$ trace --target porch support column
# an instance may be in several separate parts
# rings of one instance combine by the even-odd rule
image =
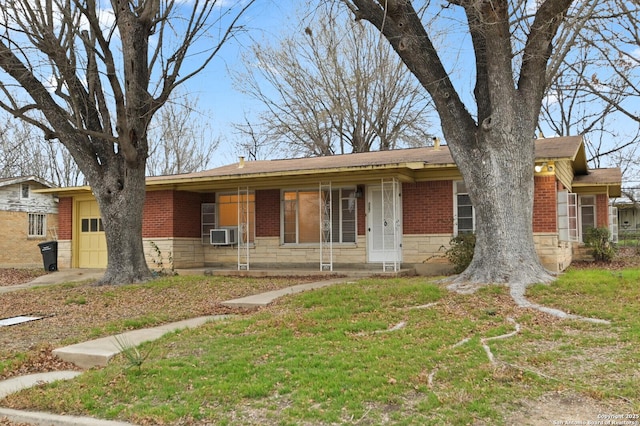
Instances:
[[[238,217],[238,233],[237,256],[237,270],[249,270],[250,268],[249,254],[250,234],[250,200],[248,187],[238,187],[237,195]]]
[[[329,182],[320,182],[319,187],[319,210],[320,244],[320,271],[333,271],[333,232],[332,227],[333,223],[332,200],[332,188],[330,180]]]

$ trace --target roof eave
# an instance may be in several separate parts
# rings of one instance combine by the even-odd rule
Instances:
[[[33,181],[50,188],[56,188],[56,186],[39,177],[35,175],[30,175],[28,176],[24,176],[8,179],[0,182],[0,187],[18,184],[30,181]]]
[[[147,187],[156,187],[173,186],[185,184],[194,184],[235,180],[275,179],[274,180],[296,176],[323,176],[366,171],[414,171],[428,169],[436,169],[450,167],[456,167],[455,164],[431,164],[423,162],[406,162],[401,163],[344,167],[317,169],[303,169],[280,171],[245,173],[237,173],[213,176],[205,176],[147,180]]]
[[[609,197],[621,197],[621,183],[615,182],[616,183],[608,182],[595,182],[575,183],[575,181],[571,188],[576,192],[579,192],[579,189],[592,188],[604,188]]]

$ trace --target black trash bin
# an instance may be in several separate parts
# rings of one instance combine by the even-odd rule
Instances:
[[[42,255],[44,267],[45,271],[57,271],[57,257],[58,241],[50,241],[38,244]]]

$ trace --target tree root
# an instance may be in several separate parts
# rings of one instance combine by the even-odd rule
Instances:
[[[610,325],[611,321],[595,318],[591,318],[567,313],[558,309],[542,306],[531,302],[524,296],[528,283],[517,283],[499,284],[508,286],[510,290],[510,295],[518,307],[534,309],[561,319],[570,319],[583,321],[598,324]],[[462,294],[471,294],[487,284],[483,284],[461,280],[459,275],[457,278],[446,278],[440,282],[449,283],[446,289]]]
[[[457,343],[452,346],[452,348],[456,348],[465,344],[471,340],[471,339],[472,338],[468,337],[464,339],[463,339]]]
[[[434,368],[429,374],[427,380],[427,385],[429,389],[432,389],[433,388],[435,375],[437,374],[438,370],[438,368]]]
[[[372,334],[376,334],[387,333],[397,331],[405,327],[407,324],[404,320],[385,330],[376,330],[372,332]],[[357,336],[365,336],[369,334],[371,334],[367,332],[361,332],[354,334]]]
[[[543,306],[530,302],[524,295],[526,286],[514,284],[510,286],[510,295],[519,307],[524,308],[529,308],[563,319],[573,319],[593,323],[610,325],[611,321],[595,318],[591,318],[567,313],[563,311],[556,309]]]
[[[376,333],[384,333],[396,331],[401,329],[405,327],[406,326],[406,322],[405,321],[401,321],[401,322],[386,330],[377,330],[373,332]]]
[[[435,302],[431,302],[433,303],[423,304],[425,305],[411,306],[404,308],[408,310],[421,309],[425,309],[430,308],[437,305],[439,303]]]
[[[545,379],[556,381],[561,381],[554,377],[553,377],[532,369],[497,360],[493,354],[489,345],[488,342],[496,340],[506,339],[514,336],[520,333],[521,325],[512,318],[508,317],[505,319],[514,325],[514,331],[501,335],[492,337],[482,338],[481,337],[480,342],[491,364],[495,367],[502,365],[518,370],[536,375]],[[428,375],[427,378],[427,386],[429,389],[433,389],[435,381],[435,376],[439,370],[438,367],[434,367]],[[450,349],[457,348],[467,343],[472,339],[468,336],[450,347]]]
[[[513,332],[498,336],[486,338],[481,338],[480,341],[491,363],[494,365],[496,364],[495,358],[490,348],[487,343],[488,342],[494,340],[505,339],[514,336],[520,332],[520,324],[511,318],[507,318],[508,321],[514,324],[515,328]]]

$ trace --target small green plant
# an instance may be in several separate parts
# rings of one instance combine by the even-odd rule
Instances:
[[[591,253],[595,261],[607,262],[611,262],[614,258],[616,254],[616,247],[610,240],[610,234],[608,228],[602,227],[598,228],[589,228],[586,232],[584,238],[585,245],[591,249]]]
[[[162,276],[172,276],[177,275],[174,268],[173,257],[171,252],[169,252],[167,257],[168,267],[169,268],[165,267],[164,261],[164,257],[160,249],[156,243],[152,241],[148,242],[153,250],[153,252],[151,255],[153,264],[157,267],[157,273]]]
[[[469,233],[464,234],[460,234],[450,240],[450,246],[445,253],[445,255],[450,262],[454,265],[454,273],[458,274],[464,271],[472,261],[475,247],[476,239],[475,234]]]
[[[79,305],[83,305],[87,303],[86,297],[82,296],[71,296],[65,300],[65,304],[67,305],[74,304]]]
[[[140,370],[144,362],[149,356],[154,349],[154,345],[149,346],[149,348],[145,353],[139,351],[138,347],[133,344],[129,341],[123,336],[113,336],[116,342],[116,346],[123,355],[127,363],[126,369],[136,367]]]

